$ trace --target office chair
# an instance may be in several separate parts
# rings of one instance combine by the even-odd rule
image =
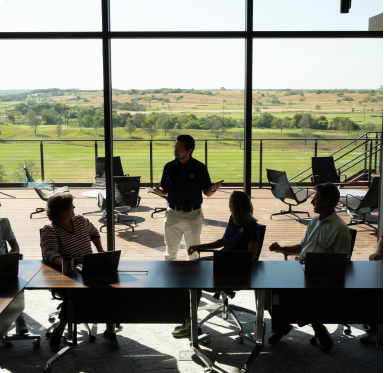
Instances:
[[[151,218],[153,218],[153,215],[157,213],[163,212],[167,210],[168,206],[168,196],[158,196],[166,200],[167,206],[167,207],[155,207],[155,211],[151,213]],[[156,193],[150,192],[151,193],[155,194]]]
[[[124,214],[127,215],[129,211],[133,208],[137,208],[140,204],[141,198],[139,194],[140,184],[140,180],[141,176],[130,177],[124,176],[118,176],[114,178],[114,182],[118,193],[115,193],[114,210],[117,207],[127,207],[127,209],[120,211],[115,210],[114,215],[115,223],[120,223],[126,225],[134,231],[134,227],[128,222],[133,222],[136,226],[136,218],[132,219],[125,219]],[[99,193],[98,198],[98,202],[99,208],[101,204],[105,210],[106,206],[106,202],[104,197]],[[106,221],[105,214],[103,214],[104,220],[104,224],[100,228],[100,233],[103,227],[107,226]]]
[[[65,192],[69,192],[69,190],[68,186],[57,188],[54,187],[54,185],[53,181],[49,181],[50,185],[45,183],[44,182],[44,186],[45,188],[50,187],[52,187],[52,191],[48,193],[44,193],[40,188],[36,187],[35,188],[35,184],[37,187],[38,185],[30,174],[26,165],[24,165],[24,169],[26,176],[26,181],[31,184],[34,185],[33,188],[41,199],[46,202],[51,195],[55,193]],[[30,218],[32,219],[32,215],[39,213],[45,212],[45,208],[36,208],[36,211],[30,214]]]
[[[268,180],[271,187],[271,191],[275,198],[280,200],[289,206],[289,210],[280,210],[282,212],[271,214],[270,220],[272,216],[290,214],[294,215],[300,223],[300,217],[295,214],[302,213],[307,214],[309,218],[309,212],[297,211],[293,211],[291,206],[297,206],[307,201],[308,198],[316,192],[313,191],[309,192],[308,188],[295,188],[291,186],[287,178],[285,171],[281,171],[270,169],[266,169],[267,175]],[[286,199],[292,199],[295,203],[286,202]]]
[[[380,191],[380,177],[375,177],[372,181],[371,185],[367,193],[364,197],[353,196],[352,194],[348,194],[344,197],[340,197],[340,202],[345,206],[345,210],[351,218],[349,225],[365,224],[374,229],[377,236],[378,229],[366,221],[366,214],[369,214],[373,211],[378,208],[379,195]],[[355,213],[358,217],[354,218],[351,212]],[[360,215],[363,218],[359,219]]]
[[[351,234],[351,258],[352,256],[354,247],[356,239],[357,231],[354,229],[349,228],[349,230]],[[346,329],[344,330],[344,334],[349,335],[351,334],[351,328],[350,324],[342,324]],[[313,344],[315,344],[317,339],[316,335],[312,337],[310,341]],[[287,261],[290,254],[283,254],[284,256],[284,260]],[[298,257],[295,257],[295,260],[298,260]]]
[[[222,298],[223,303],[219,304],[213,304],[206,306],[199,307],[198,311],[199,310],[214,310],[206,316],[198,325],[199,330],[199,334],[201,334],[201,326],[205,323],[210,319],[220,313],[222,313],[222,317],[225,321],[228,317],[228,314],[233,318],[239,329],[239,337],[236,338],[236,342],[240,344],[244,342],[244,337],[248,339],[253,339],[251,336],[243,332],[243,328],[241,323],[237,317],[234,311],[244,312],[249,314],[256,315],[255,311],[239,306],[233,304],[229,304],[229,299],[227,298],[234,299],[237,290],[228,291],[222,290],[218,293],[216,293],[212,296],[217,299]],[[266,226],[259,224],[259,243],[255,261],[258,261],[259,259],[262,248],[266,230]],[[199,252],[212,252],[217,251],[214,249],[200,249]],[[210,339],[203,339],[203,344],[210,344]]]
[[[333,183],[341,183],[340,173],[337,173],[333,157],[329,156],[330,157],[312,157],[312,173],[311,180],[313,186],[324,183],[328,182]],[[344,176],[346,180],[346,175],[344,175]]]
[[[105,167],[105,157],[96,157],[96,172],[95,181],[92,185],[93,188],[104,189],[106,188]],[[113,156],[113,176],[129,176],[129,174],[124,174],[121,161],[120,156]],[[93,214],[103,212],[101,219],[104,219],[105,213],[105,209],[100,208],[100,204],[98,200],[99,210],[86,212],[81,215]],[[115,188],[115,194],[117,193],[116,186]]]
[[[27,334],[6,334],[3,336],[0,335],[0,341],[5,343],[17,340],[33,340],[32,345],[36,348],[40,346],[41,339],[41,335]],[[6,240],[4,243],[5,245],[5,252],[7,253],[9,252]],[[23,254],[19,253],[19,260],[23,260]],[[10,342],[9,346],[11,346]],[[7,346],[8,347],[8,343]]]
[[[59,294],[56,290],[52,289],[50,289],[52,297],[51,300],[59,300],[63,301],[56,307],[57,311],[53,312],[49,314],[48,321],[52,323],[52,325],[51,326],[47,328],[45,335],[48,339],[51,337],[52,333],[51,331],[55,328],[58,322],[55,322],[56,320],[55,316],[59,315],[60,311],[61,308],[65,299],[62,294]],[[96,336],[92,335],[91,331],[88,324],[84,322],[84,325],[88,332],[89,338],[90,341],[94,341],[96,340]],[[64,335],[62,339],[63,339],[64,343],[67,343],[66,337]],[[39,229],[40,236],[41,238],[42,228]],[[44,258],[42,253],[42,259],[45,263],[46,262]]]
[[[56,290],[52,289],[51,290],[52,297],[51,300],[61,300],[62,302],[57,306],[56,311],[49,314],[48,321],[52,323],[52,325],[48,328],[47,329],[45,334],[46,338],[50,339],[52,332],[58,323],[58,322],[59,321],[55,322],[56,320],[55,316],[58,316],[63,305],[63,302],[65,299],[62,295],[56,292]],[[89,339],[92,342],[96,340],[96,336],[92,334],[91,330],[88,324],[87,323],[83,323],[84,327],[88,331]],[[65,335],[62,338],[65,344],[66,342],[67,344],[67,339]]]

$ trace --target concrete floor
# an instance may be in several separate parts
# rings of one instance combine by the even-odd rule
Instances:
[[[171,324],[123,324],[116,334],[122,348],[116,350],[108,345],[101,336],[105,328],[103,324],[93,324],[92,329],[97,338],[95,342],[89,342],[81,327],[79,329],[79,347],[63,356],[53,367],[53,373],[73,373],[146,372],[189,373],[196,372],[203,373],[203,365],[195,358],[191,361],[178,361],[179,350],[189,350],[189,338],[177,339],[172,337],[171,332],[175,325]],[[248,372],[373,372],[383,372],[383,351],[374,345],[363,345],[358,338],[364,333],[362,325],[352,325],[352,336],[343,335],[343,325],[326,325],[334,340],[334,348],[327,353],[323,353],[318,344],[314,346],[309,343],[313,328],[307,326],[300,328],[295,324],[293,330],[276,345],[269,345],[267,340],[271,334],[270,316],[266,311],[266,339],[264,348]],[[46,361],[53,355],[48,346],[48,341],[45,337],[45,330],[49,325],[48,314],[54,310],[59,301],[52,301],[49,291],[25,291],[26,307],[24,313],[31,332],[42,336],[41,345],[38,349],[34,349],[30,341],[16,341],[11,348],[0,348],[0,373],[27,373],[42,372]],[[203,327],[203,331],[211,333],[211,345],[201,347],[214,364],[214,373],[239,372],[252,349],[252,343],[237,344],[234,339],[238,334],[233,320],[225,321],[218,317],[214,317]],[[254,296],[253,291],[240,291],[232,302],[255,310]],[[246,332],[253,332],[253,317],[242,313],[239,318],[243,323]],[[203,293],[201,305],[215,301],[210,294]],[[204,317],[207,311],[201,311],[199,317]],[[14,331],[14,324],[9,331]],[[154,313],[158,305],[154,305]]]

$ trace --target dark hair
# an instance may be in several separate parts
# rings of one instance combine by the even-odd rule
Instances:
[[[328,183],[319,184],[314,187],[315,191],[319,191],[321,195],[321,200],[323,201],[327,199],[329,202],[330,207],[335,208],[338,203],[340,198],[340,194],[339,190],[336,186],[335,184],[327,182]]]
[[[195,148],[195,141],[192,136],[188,135],[179,135],[176,140],[179,141],[183,142],[186,150],[187,151],[191,149],[192,149],[191,155],[192,154]]]
[[[72,205],[73,201],[73,196],[69,193],[55,193],[49,197],[47,202],[46,209],[46,213],[48,217],[51,221],[55,222],[59,220],[62,213],[66,212]]]
[[[230,208],[234,224],[238,226],[243,226],[247,227],[253,218],[253,211],[254,211],[250,196],[246,193],[241,191],[234,191],[231,195],[229,201]]]

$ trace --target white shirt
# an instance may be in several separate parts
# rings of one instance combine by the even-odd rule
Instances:
[[[347,253],[347,258],[351,258],[351,235],[345,222],[334,212],[325,219],[320,220],[320,216],[317,216],[312,219],[308,227],[305,235],[299,246],[303,248],[299,256],[299,259],[305,256],[306,252],[332,252]]]

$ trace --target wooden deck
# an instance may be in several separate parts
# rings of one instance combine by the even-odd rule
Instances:
[[[122,249],[122,257],[126,260],[163,260],[165,248],[163,230],[163,213],[157,214],[156,218],[151,218],[151,213],[155,207],[162,207],[165,201],[154,194],[148,194],[144,188],[140,192],[142,198],[140,208],[131,214],[137,216],[137,226],[134,233],[123,225],[116,225],[116,249]],[[28,216],[38,207],[45,207],[45,202],[41,200],[33,189],[24,188],[22,189],[1,189],[0,199],[1,203],[0,214],[9,218],[13,229],[25,259],[41,259],[41,253],[39,243],[39,229],[48,221],[44,213],[34,215],[33,220]],[[283,255],[269,252],[269,245],[274,242],[282,244],[293,244],[300,243],[310,219],[303,216],[300,223],[291,216],[278,216],[270,220],[270,214],[286,208],[284,204],[274,198],[269,189],[252,189],[252,199],[255,211],[254,215],[259,222],[267,226],[266,235],[260,260],[283,260]],[[203,208],[205,219],[202,232],[201,243],[208,242],[222,237],[229,218],[229,210],[228,205],[229,197],[233,189],[221,188],[212,198],[204,198]],[[367,226],[355,226],[358,232],[352,260],[368,260],[368,256],[375,251],[377,239],[372,229]],[[75,211],[79,214],[88,211],[98,210],[96,199],[82,196],[85,189],[72,188],[71,192],[74,196]],[[101,226],[100,219],[102,213],[86,215],[98,228]],[[301,211],[308,211],[311,217],[314,216],[312,204],[308,201],[297,209]],[[186,260],[186,250],[179,250],[178,260]],[[101,233],[103,245],[106,249],[106,232]],[[350,219],[345,212],[339,215],[348,223]]]

